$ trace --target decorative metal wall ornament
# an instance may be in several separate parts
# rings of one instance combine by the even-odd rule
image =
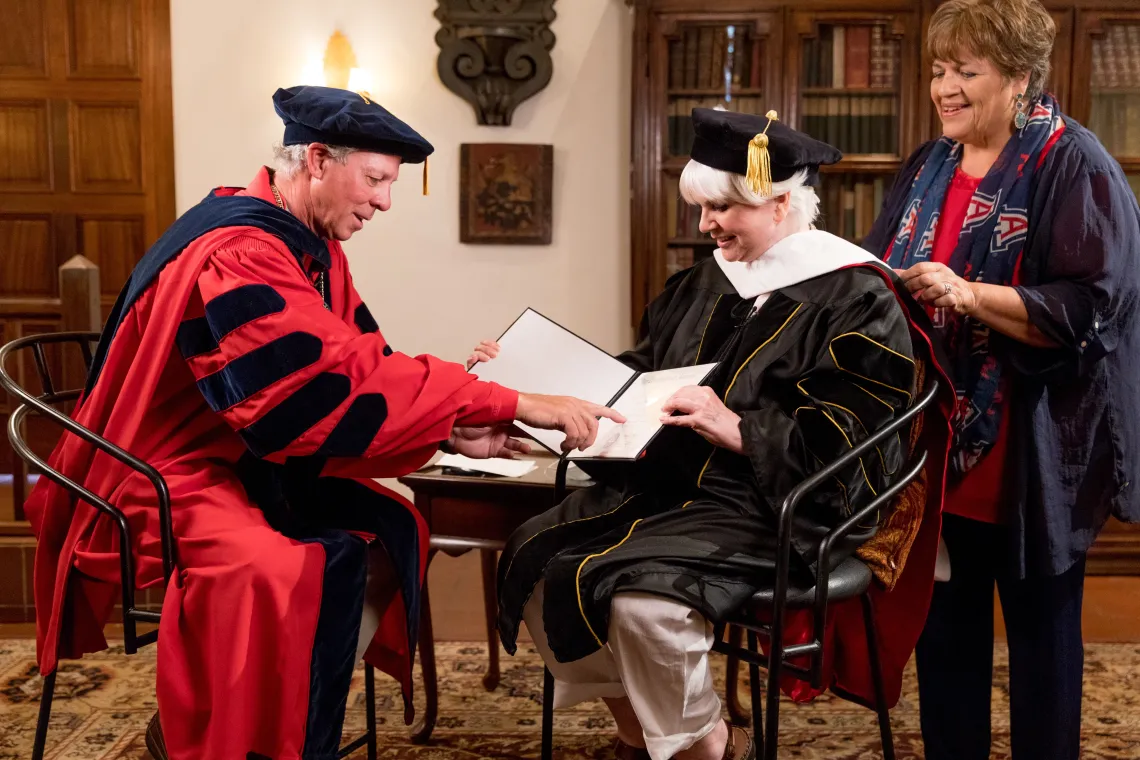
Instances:
[[[440,78],[448,88],[474,106],[479,125],[509,126],[514,111],[518,105],[543,89],[551,79],[553,66],[549,53],[555,43],[555,37],[549,26],[556,16],[553,6],[555,0],[440,0],[435,16],[442,23],[435,39],[441,50],[437,63]]]

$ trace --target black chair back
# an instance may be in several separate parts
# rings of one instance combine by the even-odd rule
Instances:
[[[11,412],[8,423],[8,436],[15,453],[31,467],[66,490],[75,498],[89,504],[112,519],[118,529],[125,652],[132,655],[141,647],[157,640],[157,629],[138,636],[136,624],[141,622],[155,624],[159,623],[159,613],[135,608],[135,562],[132,552],[131,531],[125,515],[114,505],[48,464],[33,451],[26,437],[24,421],[29,414],[35,414],[59,426],[63,431],[80,437],[91,445],[147,478],[155,489],[159,513],[164,579],[168,581],[176,566],[169,491],[162,476],[151,466],[81,425],[56,407],[79,400],[82,389],[57,390],[58,384],[52,376],[45,349],[49,345],[77,344],[89,371],[92,360],[92,345],[97,343],[100,336],[95,332],[66,332],[26,336],[0,347],[0,386],[19,403]],[[9,371],[9,361],[20,352],[31,352],[43,392],[37,395],[20,385]]]

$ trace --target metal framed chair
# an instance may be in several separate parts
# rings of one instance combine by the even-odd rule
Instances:
[[[99,332],[64,332],[29,336],[15,340],[0,348],[0,386],[18,401],[9,418],[8,437],[15,452],[22,460],[46,477],[112,519],[117,527],[119,539],[122,618],[125,653],[132,654],[158,639],[158,628],[139,635],[137,623],[159,624],[161,613],[137,608],[135,594],[135,565],[129,524],[124,514],[113,505],[47,464],[33,452],[25,438],[23,422],[29,413],[34,413],[58,425],[67,433],[73,434],[147,478],[154,487],[159,515],[162,556],[165,584],[178,565],[173,531],[169,491],[163,477],[151,466],[79,424],[55,407],[79,399],[81,389],[57,390],[48,366],[44,345],[77,343],[88,371],[92,361],[92,345],[99,341]],[[337,757],[345,757],[367,745],[369,760],[377,760],[374,668],[365,664],[366,733],[339,750]],[[45,676],[33,749],[33,760],[43,760],[57,671]],[[22,350],[31,350],[41,385],[41,395],[35,395],[20,385],[7,370],[8,359]]]
[[[829,603],[861,599],[884,760],[895,760],[892,733],[881,670],[872,606],[868,593],[874,580],[870,568],[852,555],[831,569],[831,556],[837,542],[852,533],[864,520],[875,515],[919,475],[926,463],[927,451],[914,451],[907,471],[877,498],[825,535],[820,544],[815,583],[810,589],[791,585],[789,578],[792,524],[796,509],[806,496],[835,474],[855,463],[859,458],[909,424],[933,403],[939,388],[933,381],[916,404],[857,446],[792,489],[782,502],[777,517],[778,552],[773,587],[759,590],[728,624],[747,632],[748,648],[740,647],[737,636],[724,642],[724,624],[717,629],[713,650],[749,664],[750,673],[751,709],[759,758],[777,760],[780,700],[780,679],[784,672],[793,673],[820,689],[823,680],[824,640]],[[809,608],[813,611],[813,640],[807,643],[787,646],[782,642],[787,610]],[[544,668],[542,732],[542,760],[551,760],[553,752],[553,705],[554,681],[550,670]],[[569,461],[563,456],[557,471],[555,497],[558,504],[565,496],[565,474]],[[760,668],[767,670],[766,714],[761,712]],[[758,641],[762,635],[770,644],[767,657],[761,653]],[[788,661],[800,657],[808,657],[807,667],[796,666]]]

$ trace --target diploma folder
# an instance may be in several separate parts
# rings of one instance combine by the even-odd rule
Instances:
[[[470,371],[482,380],[495,382],[524,393],[572,396],[615,409],[628,419],[624,425],[602,418],[594,445],[583,451],[575,450],[567,455],[569,459],[634,460],[640,458],[664,425],[660,421],[663,403],[682,387],[701,384],[716,367],[715,363],[650,372],[639,372],[627,366],[601,349],[534,310],[528,307],[498,339],[501,349],[499,356],[488,362],[477,363]],[[519,427],[540,444],[559,456],[565,436],[561,431],[536,429],[519,423]]]

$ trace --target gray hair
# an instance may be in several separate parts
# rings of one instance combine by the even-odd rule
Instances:
[[[274,156],[274,167],[277,173],[285,177],[293,177],[304,168],[306,152],[309,144],[284,145],[279,142],[273,146]],[[345,163],[347,157],[359,149],[353,148],[327,145],[326,148],[329,155],[332,159],[340,163]]]
[[[680,193],[685,202],[694,205],[710,204],[714,205],[735,204],[759,206],[786,193],[790,194],[789,219],[795,231],[805,231],[811,228],[818,216],[820,200],[813,188],[806,184],[807,170],[801,170],[787,180],[773,183],[771,195],[760,195],[752,192],[744,175],[721,170],[690,160],[683,170],[680,180]]]

